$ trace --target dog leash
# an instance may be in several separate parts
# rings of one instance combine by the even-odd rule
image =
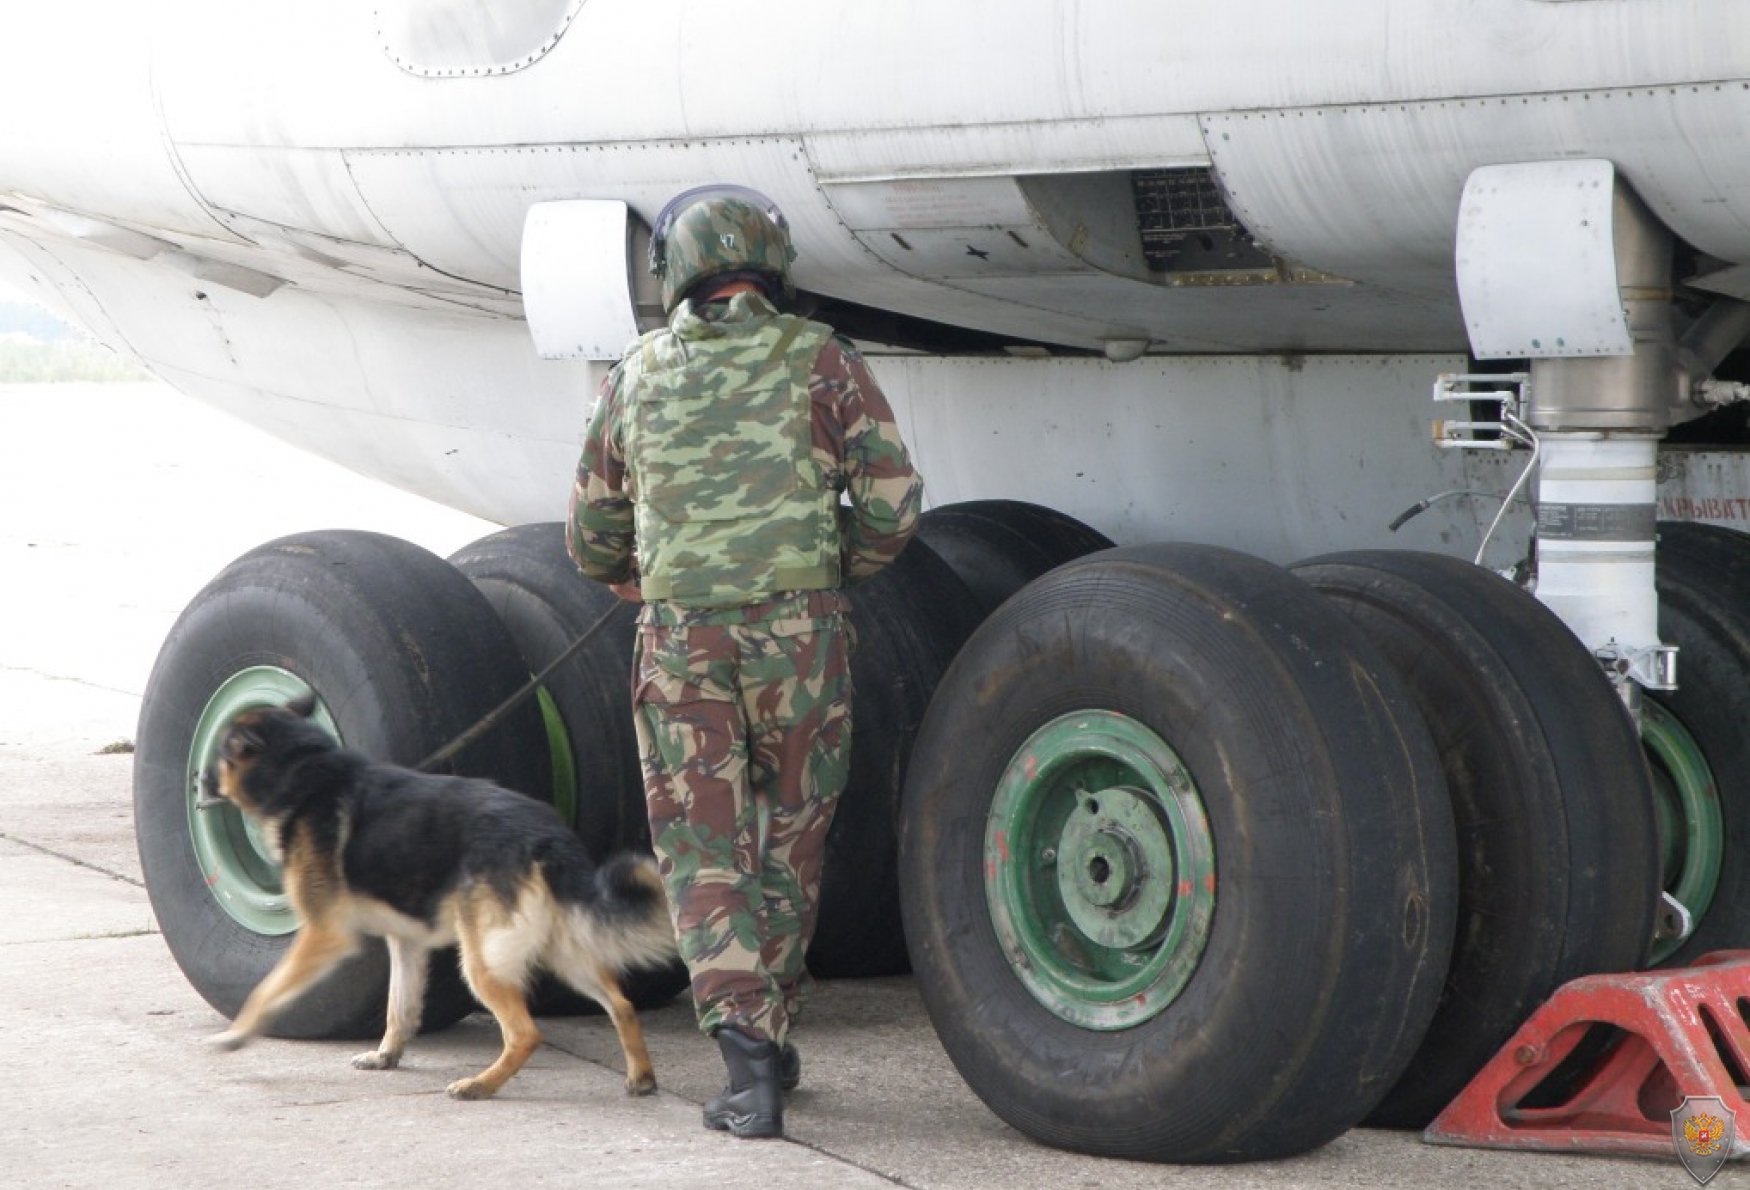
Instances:
[[[571,659],[611,621],[621,610],[635,605],[616,599],[615,604],[607,609],[596,622],[541,671],[535,675],[523,686],[477,722],[415,766],[417,771],[428,772],[435,766],[452,758],[489,731],[537,691],[550,676]]]

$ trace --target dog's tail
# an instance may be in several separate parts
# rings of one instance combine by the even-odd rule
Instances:
[[[676,939],[664,889],[652,856],[623,853],[610,858],[595,872],[596,896],[586,905],[575,905],[572,912],[577,915],[576,928],[589,937],[592,948],[600,959],[618,971],[664,967],[678,958]]]

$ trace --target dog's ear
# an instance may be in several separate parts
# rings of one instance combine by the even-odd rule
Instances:
[[[313,691],[300,696],[287,703],[285,709],[300,718],[309,719],[314,713],[316,706],[316,697]]]
[[[234,762],[250,759],[257,755],[264,749],[266,741],[256,720],[252,716],[236,722],[223,738],[222,750],[225,757]]]

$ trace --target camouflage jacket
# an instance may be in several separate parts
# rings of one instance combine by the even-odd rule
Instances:
[[[850,505],[840,520],[839,556],[842,580],[850,585],[875,575],[898,555],[914,530],[921,500],[921,481],[911,463],[886,400],[858,352],[845,340],[830,337],[816,350],[808,375],[812,459],[828,490],[847,493]],[[629,360],[645,351],[641,340],[604,381],[588,428],[571,499],[567,539],[571,554],[585,574],[602,582],[619,583],[636,578],[637,483],[628,465],[626,387]],[[760,327],[778,314],[760,295],[742,294],[727,303],[680,304],[667,332],[683,338],[700,333],[699,322],[712,324],[716,335],[739,323]]]

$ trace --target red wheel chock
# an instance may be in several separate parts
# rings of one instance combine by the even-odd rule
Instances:
[[[1588,976],[1565,984],[1531,1017],[1423,1133],[1432,1143],[1495,1148],[1672,1156],[1674,1111],[1690,1098],[1717,1097],[1738,1118],[1729,1156],[1750,1155],[1750,1102],[1741,1086],[1750,1080],[1750,949],[1709,953],[1691,967],[1633,974]]]

